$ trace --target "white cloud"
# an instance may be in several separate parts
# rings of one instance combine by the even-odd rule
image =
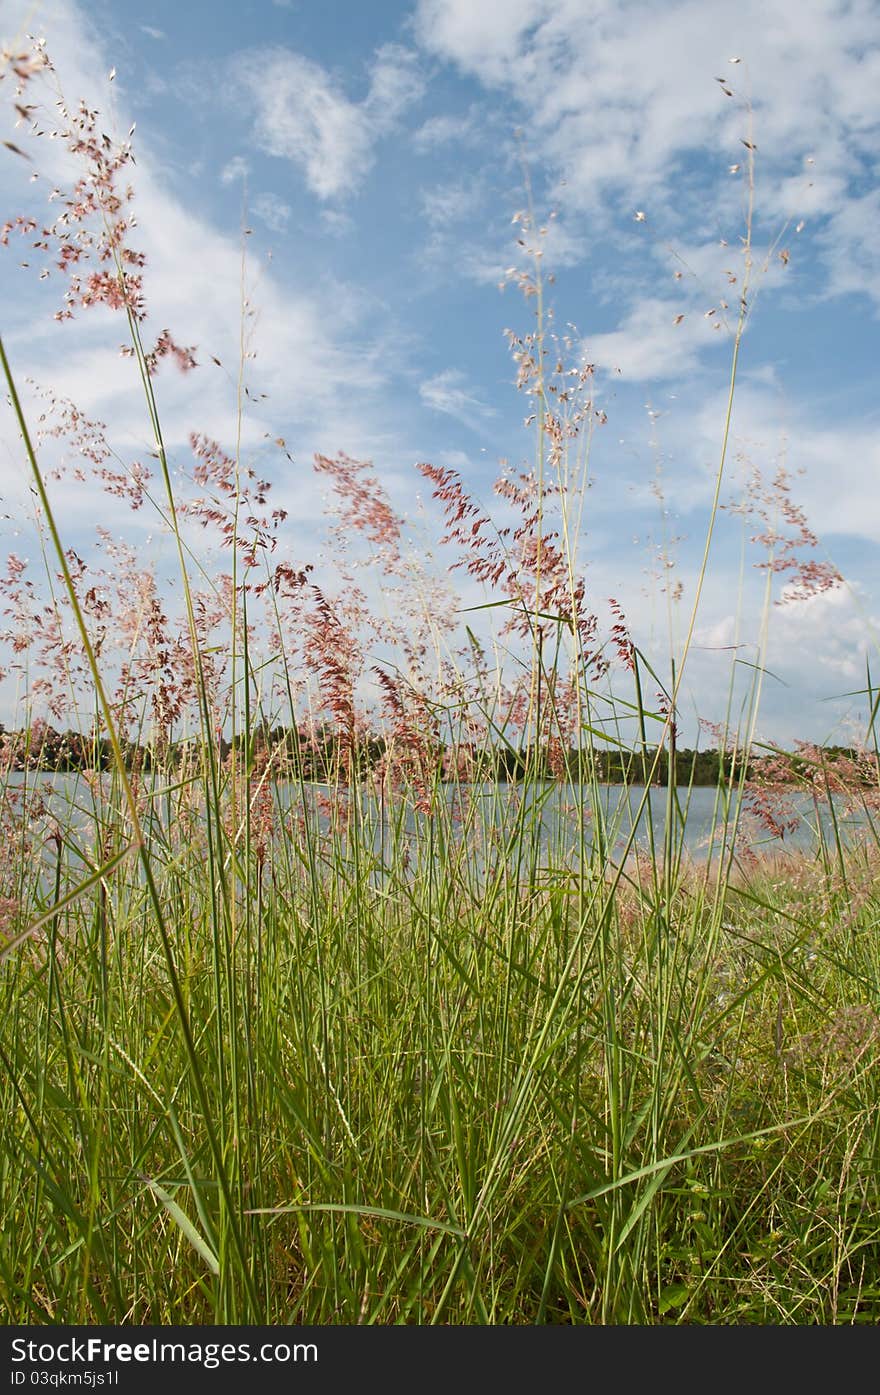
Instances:
[[[310,188],[321,198],[331,198],[350,191],[359,183],[371,161],[371,138],[368,124],[361,110],[334,86],[329,74],[312,61],[292,53],[279,52],[250,60],[247,81],[257,106],[256,139],[269,154],[288,159],[302,168]]]
[[[244,401],[239,424],[235,385],[242,318],[241,250],[237,227],[227,236],[174,195],[148,142],[136,146],[137,165],[130,170],[137,224],[132,242],[146,253],[145,286],[150,319],[143,329],[147,348],[166,325],[180,344],[197,345],[198,371],[182,376],[169,364],[161,365],[156,387],[166,444],[176,458],[187,458],[189,432],[204,431],[229,445],[240,434],[245,450],[262,450],[267,434],[289,439],[297,460],[275,487],[280,507],[297,499],[297,517],[308,517],[313,492],[309,462],[315,449],[394,460],[383,388],[395,366],[374,308],[340,282],[335,284],[330,310],[319,287],[298,285],[295,268],[260,273],[246,320],[256,357],[245,366],[252,395]],[[121,318],[103,310],[81,311],[73,321],[57,325],[51,317],[65,286],[57,275],[40,284],[34,271],[23,272],[4,335],[18,382],[32,378],[108,424],[110,438],[127,459],[147,459],[153,443],[135,366],[117,352],[127,335]],[[110,66],[71,0],[56,0],[48,39],[61,87],[73,104],[81,97],[100,112],[112,110],[105,76]],[[0,196],[6,206],[46,217],[47,182],[27,183],[31,166],[10,157],[0,163]],[[0,494],[26,501],[27,491],[14,432],[7,416],[0,462]],[[95,489],[62,485],[56,491],[66,526],[88,530],[96,516]],[[60,141],[35,140],[33,159],[60,183],[71,171]],[[260,212],[282,222],[287,207],[275,199],[260,204]],[[116,125],[124,131],[130,123],[119,87]],[[28,137],[9,125],[0,132],[23,144]],[[101,495],[101,517],[114,511]],[[242,165],[234,161],[231,177],[241,177]],[[54,448],[47,444],[46,465],[51,466]],[[256,280],[258,269],[251,264],[249,280]]]
[[[790,0],[743,0],[734,7],[722,0],[671,0],[671,4],[587,0],[419,0],[414,29],[423,48],[516,101],[528,149],[557,176],[560,203],[597,214],[652,207],[673,227],[680,215],[716,220],[736,210],[727,164],[747,159],[740,141],[750,134],[745,104],[752,93],[760,212],[794,217],[834,215],[844,222],[880,136],[880,9],[870,0],[818,0],[809,6],[792,7]],[[843,232],[851,262],[860,269],[851,279],[837,273],[832,284],[845,290],[869,262],[866,291],[877,293],[870,210],[855,210]],[[687,157],[702,158],[700,170],[680,179]],[[726,60],[733,54],[744,54],[743,63],[732,68]],[[718,77],[731,84],[733,99],[726,96]]]
[[[823,538],[836,534],[859,537],[880,545],[880,498],[875,484],[880,474],[880,443],[876,432],[866,425],[854,427],[813,424],[814,429],[810,431],[808,421],[799,421],[797,430],[789,436],[788,457],[806,472],[797,489],[805,501],[808,515]]]
[[[710,347],[716,347],[725,334],[724,328],[714,329],[723,322],[716,315],[708,319],[698,310],[682,311],[682,301],[647,296],[633,307],[615,331],[591,336],[584,344],[584,350],[589,360],[608,373],[619,373],[623,379],[631,381],[659,381],[679,379],[698,370],[701,352]],[[683,312],[685,317],[679,324],[675,322]]]
[[[508,82],[511,66],[522,54],[522,37],[532,23],[539,20],[547,7],[539,0],[483,0],[478,5],[469,0],[420,0],[415,17],[417,35],[423,47],[456,61],[465,71],[474,73],[488,83]]]
[[[586,238],[574,231],[571,225],[553,216],[539,231],[539,236],[536,244],[548,270],[552,271],[580,264],[585,256],[588,244]]]
[[[419,99],[423,85],[413,53],[397,45],[384,45],[375,54],[368,93],[362,102],[352,101],[342,88],[341,79],[310,59],[287,49],[279,48],[249,53],[242,62],[245,86],[256,107],[255,138],[268,154],[291,161],[303,171],[308,186],[321,199],[337,198],[353,193],[373,165],[375,143],[392,130],[406,108]]]
[[[790,218],[802,217],[811,219],[829,214],[840,208],[846,197],[847,181],[843,173],[832,171],[810,171],[809,177],[804,173],[790,176],[780,182],[775,198],[781,213]]]
[[[411,138],[414,148],[420,153],[429,153],[444,145],[467,142],[474,135],[476,122],[472,112],[464,116],[441,115],[430,118],[414,131]]]
[[[875,189],[866,194],[849,199],[832,216],[819,238],[830,272],[829,289],[832,294],[851,293],[857,295],[870,294],[880,311],[880,248],[877,237],[877,230],[880,225],[880,191]]]
[[[250,168],[248,161],[243,156],[237,156],[232,159],[222,168],[220,176],[221,181],[225,186],[244,179],[248,176]]]
[[[274,195],[267,193],[258,195],[251,204],[253,215],[273,231],[280,234],[286,232],[292,213],[291,207]]]
[[[338,209],[330,208],[325,208],[320,211],[321,224],[334,236],[343,236],[353,231],[355,224],[350,215]]]
[[[880,544],[880,497],[875,484],[880,475],[880,440],[870,422],[851,424],[844,420],[820,416],[816,410],[800,402],[795,414],[785,400],[749,386],[739,389],[735,403],[734,429],[737,446],[747,456],[756,456],[765,476],[772,475],[775,461],[782,459],[791,477],[793,499],[805,509],[807,520],[824,543],[833,533]],[[700,413],[700,434],[717,436],[721,403],[720,399]],[[836,559],[846,574],[845,559]]]
[[[149,37],[157,41],[163,41],[166,37],[165,32],[159,29],[149,25],[139,25],[140,30]]]
[[[865,675],[865,656],[876,652],[880,630],[880,619],[867,611],[864,598],[857,589],[839,587],[805,599],[775,607],[771,620],[771,648],[773,663],[791,683],[804,683],[811,687],[839,685],[856,688]]]
[[[393,129],[405,111],[420,100],[424,90],[424,83],[415,53],[399,44],[387,43],[377,48],[370,74],[370,89],[361,107],[375,134],[384,134]]]
[[[479,198],[479,191],[472,182],[452,182],[420,190],[419,198],[422,214],[432,227],[443,227],[459,222],[472,213]]]
[[[771,605],[767,618],[767,642],[766,665],[783,684],[819,688],[828,678],[854,680],[864,675],[864,657],[877,643],[879,621],[868,613],[861,590],[843,585],[803,598],[795,596],[793,587],[783,587],[779,604]],[[710,590],[705,608],[715,613],[698,624],[694,638],[695,654],[736,653],[751,663],[759,657],[754,617],[738,615],[724,609],[725,594],[717,584]]]
[[[832,741],[842,719],[861,713],[861,728],[864,732],[865,702],[856,698],[829,701],[864,686],[866,653],[874,664],[880,642],[880,621],[858,587],[843,586],[788,605],[769,605],[764,655],[760,643],[763,573],[749,569],[741,578],[735,559],[729,565],[717,557],[707,574],[692,646],[684,669],[680,708],[687,745],[696,738],[696,716],[719,722],[730,704],[733,728],[744,734],[748,691],[760,677],[754,665],[763,664],[757,738],[789,745],[793,737]],[[639,597],[629,579],[620,584],[606,563],[591,571],[594,592],[616,594],[633,626],[634,637],[660,674],[667,670],[669,649],[665,596]],[[680,655],[696,581],[695,570],[678,566],[670,577],[684,582],[684,598],[674,609],[675,645]]]
[[[781,464],[788,473],[792,501],[804,510],[807,523],[819,537],[819,548],[811,554],[818,560],[830,559],[848,577],[845,539],[860,539],[880,546],[880,495],[875,484],[880,475],[880,440],[871,422],[848,422],[843,416],[824,414],[803,400],[790,401],[779,389],[763,385],[761,374],[748,374],[736,389],[722,495],[722,502],[740,502],[748,472],[755,466],[768,485]],[[727,406],[726,390],[702,396],[692,387],[682,400],[667,404],[657,429],[666,464],[662,475],[667,506],[680,517],[693,516],[707,507],[718,462]],[[648,504],[648,485],[640,478],[638,502]],[[762,561],[759,549],[748,543],[748,563]],[[758,528],[745,524],[746,541]],[[640,476],[651,474],[647,464]]]
[[[422,382],[419,387],[420,398],[426,405],[434,410],[451,416],[476,430],[478,424],[495,415],[495,410],[480,399],[467,383],[463,374],[457,369],[448,369]]]
[[[478,284],[498,287],[504,280],[507,263],[498,253],[474,243],[467,243],[450,248],[449,244],[443,243],[428,249],[430,256],[434,261],[449,261],[456,269],[456,273]]]
[[[873,131],[880,115],[880,86],[873,80],[879,70],[880,14],[868,0],[846,3],[824,0],[796,12],[786,0],[746,0],[734,9],[718,0],[682,0],[663,6],[607,0],[494,0],[474,7],[469,0],[420,0],[415,27],[423,45],[489,84],[510,88],[552,140],[557,156],[577,157],[578,150],[601,184],[663,183],[671,161],[687,150],[717,147],[719,137],[731,129],[728,117],[734,106],[713,79],[719,75],[735,85],[744,71],[755,94],[757,141],[768,157],[790,159],[830,130],[840,135]],[[725,61],[734,50],[745,52],[746,64],[733,69]]]
[[[497,239],[489,245],[473,234],[481,216],[489,217],[486,207],[486,189],[479,179],[451,181],[421,190],[419,197],[422,213],[431,228],[430,237],[422,252],[423,261],[429,266],[454,268],[456,278],[465,278],[478,284],[499,287],[510,280],[509,272],[512,266],[533,273],[535,265],[533,251],[512,237],[503,242]],[[583,259],[586,241],[570,227],[557,219],[550,219],[536,241],[537,254],[549,272],[576,265]]]

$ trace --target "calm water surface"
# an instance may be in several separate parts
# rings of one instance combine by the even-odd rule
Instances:
[[[523,788],[515,784],[486,784],[443,790],[454,817],[442,823],[478,847],[499,846],[516,835],[517,826],[539,827],[541,847],[550,855],[575,856],[582,841],[589,849],[598,841],[618,854],[631,842],[635,848],[662,850],[670,806],[667,790],[653,787],[646,796],[644,786],[605,785],[597,789],[551,783]],[[793,790],[778,813],[781,823],[797,818],[797,827],[778,835],[758,821],[745,800],[740,810],[736,794],[725,803],[714,788],[677,789],[672,808],[672,839],[697,861],[717,853],[732,842],[735,828],[757,855],[815,850],[821,838],[833,845],[836,833],[847,844],[874,838],[877,831],[865,810],[848,808],[844,801],[814,803],[810,795]],[[8,776],[8,802],[16,793],[41,794],[45,809],[31,824],[35,839],[53,817],[72,832],[93,833],[94,809],[102,804],[82,774],[46,775],[31,772]],[[378,853],[391,837],[392,824],[417,843],[427,817],[408,811],[401,822],[400,811],[366,787],[357,793],[362,831]],[[330,787],[279,782],[272,787],[276,810],[295,830],[295,816],[306,804],[317,827],[326,830],[332,823],[334,804]],[[164,829],[174,820],[176,793],[157,781],[152,815]],[[104,797],[111,796],[111,776],[100,777]]]

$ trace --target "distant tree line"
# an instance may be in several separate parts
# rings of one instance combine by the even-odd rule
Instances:
[[[754,778],[767,768],[766,756],[753,755],[744,772],[742,755],[713,748],[690,749],[624,748],[565,749],[552,743],[537,751],[498,741],[491,745],[449,747],[436,740],[419,748],[420,774],[428,779],[515,782],[530,774],[535,778],[575,780],[596,779],[605,783],[667,783],[672,759],[676,785],[712,786],[744,776]],[[400,755],[400,746],[378,734],[361,735],[354,741],[328,726],[311,733],[263,722],[233,742],[220,735],[215,744],[215,754],[222,764],[233,761],[262,771],[268,763],[278,778],[324,782],[337,780],[341,773],[358,778],[380,773]],[[61,732],[42,721],[12,732],[0,725],[0,767],[18,771],[68,772],[111,769],[113,762],[112,746],[107,736],[73,730]],[[194,737],[163,744],[122,739],[125,764],[132,770],[197,768],[202,754],[200,738]],[[810,753],[776,753],[773,760],[773,782],[816,780],[816,747]],[[830,746],[818,748],[826,768],[871,770],[852,747]]]

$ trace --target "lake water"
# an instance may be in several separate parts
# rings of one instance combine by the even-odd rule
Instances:
[[[663,849],[670,800],[666,789],[613,785],[591,788],[548,783],[524,788],[515,784],[486,784],[443,789],[452,817],[441,822],[457,836],[472,841],[475,851],[497,850],[516,834],[517,825],[540,828],[540,847],[556,861],[577,857],[582,842],[588,849],[598,841],[618,857],[628,848]],[[833,846],[836,834],[848,845],[863,840],[877,841],[876,814],[848,806],[843,800],[814,802],[810,795],[793,789],[775,813],[781,825],[797,819],[797,826],[775,832],[757,819],[746,798],[740,808],[736,793],[725,802],[714,788],[677,789],[672,810],[672,842],[697,862],[730,848],[736,831],[739,850],[749,849],[758,856],[816,849],[821,839]],[[7,776],[7,802],[25,793],[40,795],[45,808],[31,824],[35,840],[39,841],[41,822],[50,827],[51,819],[84,832],[91,826],[95,794],[83,774],[53,776],[30,773]],[[391,826],[417,844],[428,823],[425,815],[408,811],[401,823],[400,812],[367,787],[357,792],[360,830],[377,854],[389,846]],[[270,787],[277,816],[296,834],[298,818],[306,807],[312,827],[325,832],[335,817],[334,801],[329,787],[278,782]],[[153,799],[154,816],[166,827],[174,818],[174,793]],[[103,775],[101,800],[110,793],[111,777]]]
[[[564,854],[576,851],[582,840],[589,847],[598,840],[618,857],[629,848],[662,851],[671,806],[667,789],[657,787],[604,785],[597,790],[554,783],[535,787],[525,794],[518,785],[488,785],[473,787],[467,793],[479,812],[462,821],[466,836],[493,830],[502,835],[512,834],[520,817],[528,827],[534,820],[539,821],[543,848]],[[793,788],[773,809],[777,829],[758,817],[747,797],[720,795],[714,788],[677,788],[671,809],[673,846],[680,847],[696,862],[719,854],[736,840],[737,848],[758,855],[813,852],[823,843],[833,847],[837,837],[847,846],[880,839],[880,823],[876,811],[851,807],[852,802],[836,797],[832,805]]]

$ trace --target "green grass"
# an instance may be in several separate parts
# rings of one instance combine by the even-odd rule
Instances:
[[[474,844],[442,814],[393,832],[382,862],[353,826],[345,839],[314,817],[309,840],[277,834],[263,861],[232,850],[225,891],[207,869],[204,839],[180,807],[194,792],[186,785],[167,795],[170,833],[151,828],[150,856],[167,944],[133,850],[72,901],[64,893],[85,879],[63,846],[22,904],[21,927],[39,914],[41,927],[6,954],[2,987],[3,1227],[0,1286],[12,1322],[464,1323],[876,1322],[878,1273],[877,919],[871,860],[849,859],[849,891],[806,856],[721,886],[710,866],[681,877],[670,900],[652,875],[640,886],[627,875],[612,893],[599,865],[560,876],[550,849],[526,877],[475,875]],[[75,833],[107,861],[130,842],[117,783],[109,783],[87,829]]]

